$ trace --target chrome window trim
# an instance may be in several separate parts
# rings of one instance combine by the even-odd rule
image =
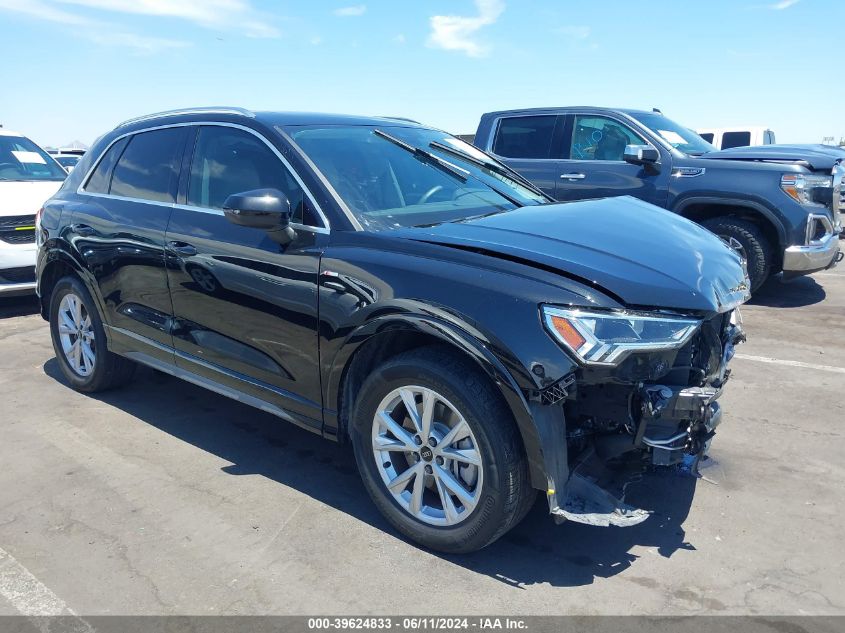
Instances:
[[[126,132],[114,138],[101,153],[85,175],[76,191],[77,194],[109,199],[137,202],[187,210],[216,213],[223,215],[222,210],[175,203],[169,203],[102,193],[86,192],[85,188],[97,167],[114,144],[124,138],[137,134],[159,130],[180,127],[218,126],[239,129],[251,134],[261,140],[276,156],[290,173],[301,188],[314,208],[324,226],[316,226],[294,223],[290,224],[296,227],[312,229],[317,233],[330,232],[330,223],[314,196],[288,161],[268,139],[252,128],[235,123],[214,121],[194,121],[159,125]]]
[[[205,115],[216,114],[228,114],[255,118],[255,114],[251,111],[243,108],[231,107],[207,107],[203,108],[190,108],[169,110],[140,116],[128,119],[118,124],[117,128],[124,127],[128,125],[154,119],[172,116],[199,114]]]

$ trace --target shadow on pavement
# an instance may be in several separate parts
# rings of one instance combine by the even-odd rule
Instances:
[[[330,442],[275,417],[165,374],[140,367],[134,383],[126,388],[97,395],[98,400],[118,408],[171,435],[232,463],[222,470],[231,475],[258,474],[295,489],[379,529],[396,534],[378,512],[361,484],[351,448]],[[480,552],[461,556],[442,556],[452,563],[514,586],[544,583],[560,587],[592,584],[595,578],[609,578],[636,564],[638,557],[630,552],[636,546],[654,547],[667,558],[680,549],[695,550],[685,539],[683,525],[692,501],[697,480],[680,472],[668,470],[644,475],[643,480],[629,485],[626,502],[655,512],[653,516],[640,525],[627,528],[600,528],[568,523],[557,526],[549,516],[545,499],[540,497],[526,519],[503,538]],[[44,373],[66,386],[55,358],[44,363]],[[643,584],[655,582],[643,577]]]
[[[6,297],[0,297],[0,319],[10,318],[30,315],[39,313],[39,307],[36,295],[24,295],[26,296]]]
[[[785,282],[780,274],[766,281],[763,285],[753,296],[748,305],[787,308],[809,306],[823,301],[826,295],[824,288],[813,278],[809,276],[800,277]]]

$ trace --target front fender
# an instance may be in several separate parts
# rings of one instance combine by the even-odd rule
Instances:
[[[403,333],[415,333],[440,342],[451,347],[472,359],[491,380],[507,405],[520,432],[528,461],[532,484],[535,488],[546,490],[550,476],[561,483],[560,464],[566,465],[565,427],[562,407],[543,406],[529,402],[514,375],[503,360],[494,353],[480,335],[469,326],[463,328],[430,315],[410,314],[391,314],[374,318],[361,325],[349,334],[335,355],[327,373],[325,403],[339,403],[344,378],[355,354],[366,344],[376,341],[378,337]],[[545,410],[555,409],[559,418],[551,411],[543,411],[544,415],[535,416],[538,407]],[[559,433],[552,432],[547,426],[559,426]]]

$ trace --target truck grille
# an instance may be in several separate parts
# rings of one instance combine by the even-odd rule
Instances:
[[[833,178],[833,209],[832,207],[833,216],[834,230],[841,230],[841,223],[842,213],[845,212],[845,164],[839,163],[834,167],[832,172]]]
[[[0,241],[12,244],[35,243],[35,215],[24,215],[22,216],[4,216],[0,217]]]
[[[35,266],[22,267],[5,269],[0,269],[0,284],[9,284],[32,283],[36,281]]]

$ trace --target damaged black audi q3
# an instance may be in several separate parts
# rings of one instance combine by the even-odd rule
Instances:
[[[351,443],[367,492],[390,523],[409,539],[442,552],[469,552],[487,546],[523,519],[541,491],[554,518],[603,526],[631,526],[649,517],[602,486],[604,471],[623,463],[641,468],[697,461],[707,454],[722,414],[717,400],[729,377],[728,363],[743,335],[736,310],[749,296],[748,277],[738,252],[706,230],[677,215],[629,197],[558,204],[495,159],[446,133],[402,119],[200,108],[148,116],[126,122],[99,139],[38,216],[38,290],[60,367],[72,387],[90,393],[128,383],[137,364],[153,367],[261,409],[332,440]]]

